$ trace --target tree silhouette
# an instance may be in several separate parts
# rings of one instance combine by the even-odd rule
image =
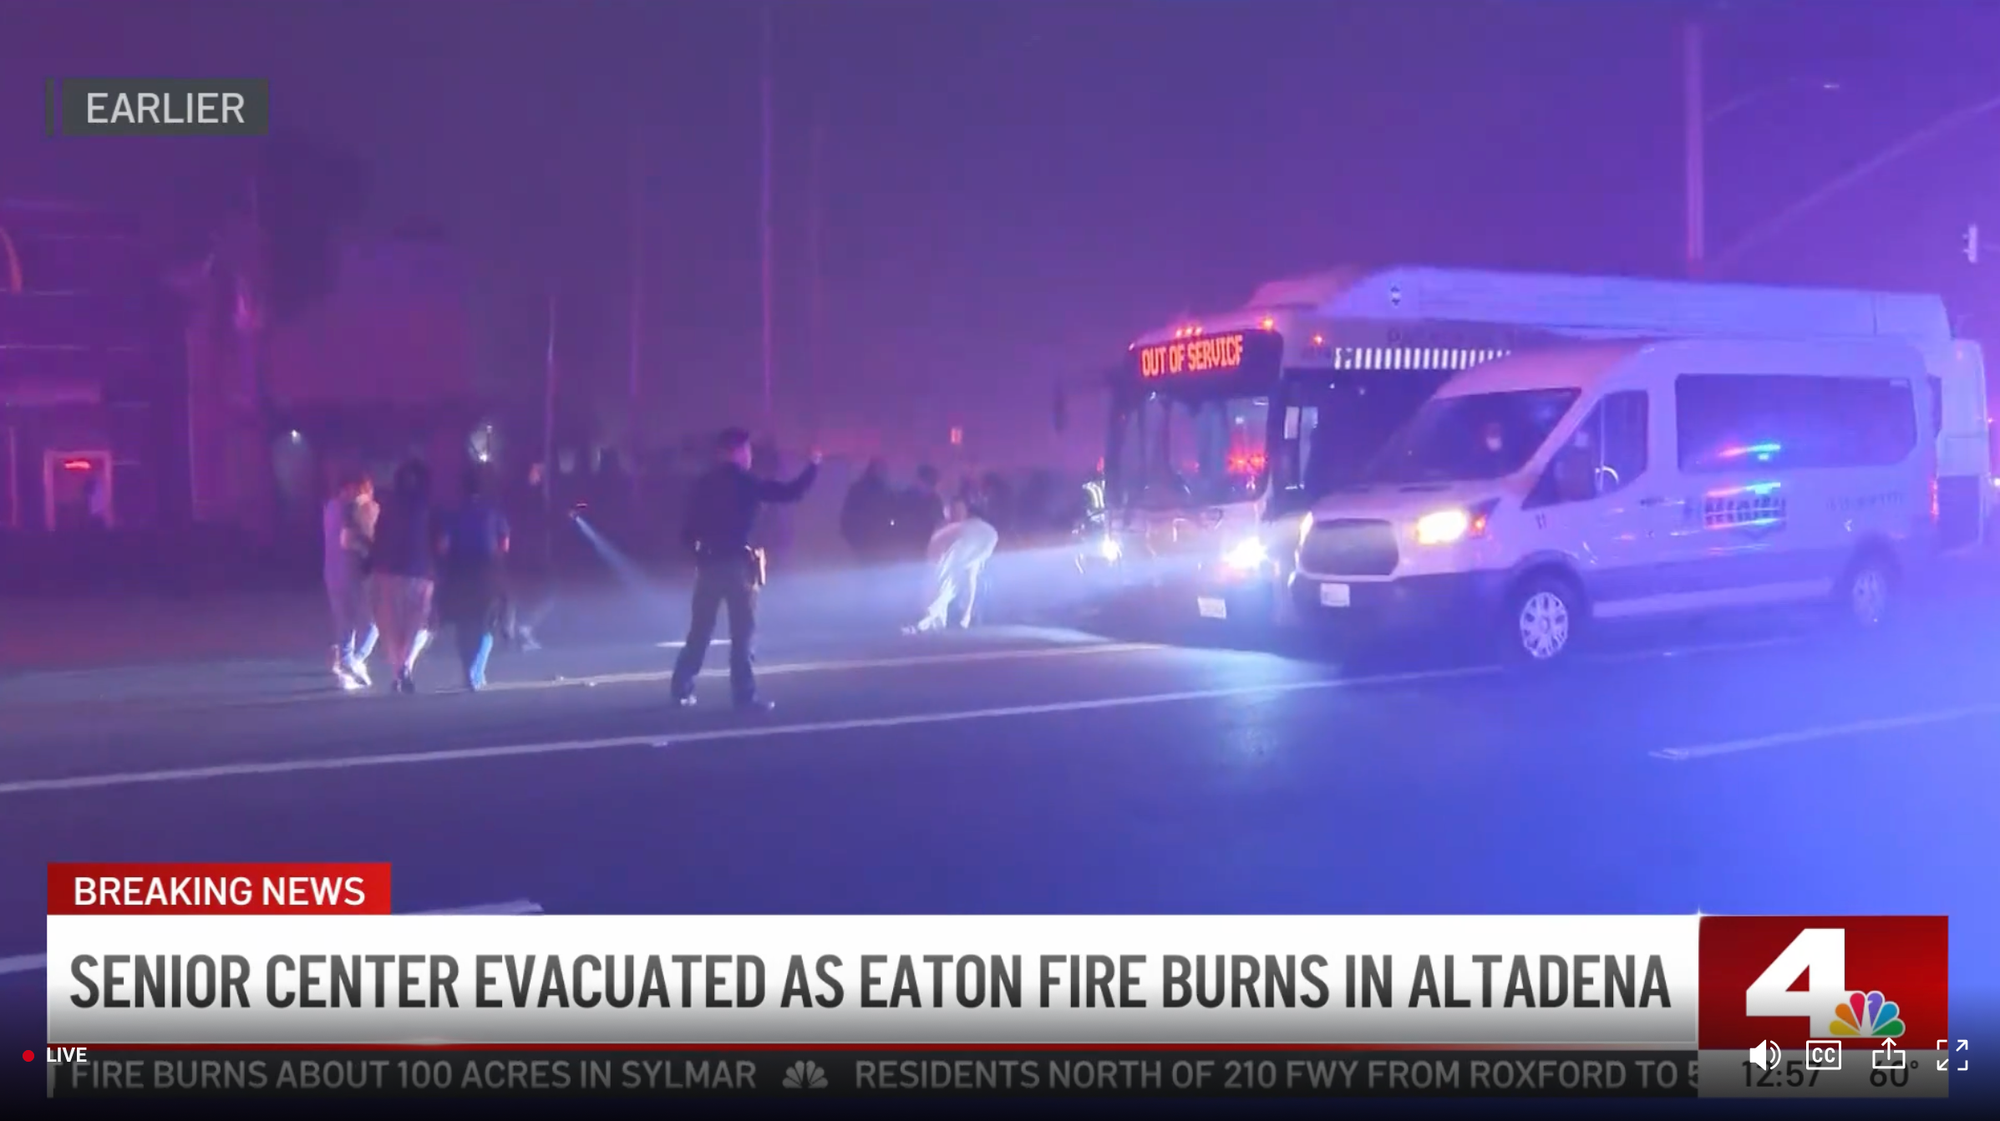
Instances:
[[[329,294],[337,283],[338,235],[361,219],[370,200],[371,176],[367,165],[354,154],[301,133],[275,133],[259,150],[255,173],[255,211],[266,262],[267,314],[276,319],[288,318]]]

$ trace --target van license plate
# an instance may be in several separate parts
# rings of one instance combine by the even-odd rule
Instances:
[[[1227,619],[1227,613],[1226,602],[1221,598],[1197,597],[1197,607],[1199,615],[1204,618],[1217,619]]]
[[[1320,585],[1320,600],[1323,606],[1338,608],[1345,608],[1351,605],[1351,589],[1349,585],[1334,583]]]

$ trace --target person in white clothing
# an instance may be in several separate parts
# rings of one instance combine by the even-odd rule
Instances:
[[[957,624],[961,628],[969,627],[981,572],[996,550],[999,538],[997,530],[988,522],[972,513],[965,500],[955,500],[950,504],[948,520],[932,535],[927,553],[932,573],[927,610],[919,622],[905,629],[906,633],[915,634],[937,630],[949,625],[953,603],[963,603]]]
[[[366,565],[377,510],[371,481],[363,473],[348,476],[323,508],[324,577],[333,623],[334,639],[331,651],[331,669],[341,687],[348,689],[364,688],[370,683],[366,665],[378,637],[366,590]]]

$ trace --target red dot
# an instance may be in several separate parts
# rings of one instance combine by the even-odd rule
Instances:
[[[30,1062],[34,1061],[35,1053],[31,1050],[24,1050],[22,1054],[23,1061]]]

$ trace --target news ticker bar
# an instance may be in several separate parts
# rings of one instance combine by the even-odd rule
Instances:
[[[968,1096],[1262,1098],[1868,1098],[1942,1098],[1949,1095],[1944,1053],[1906,1052],[1899,1067],[1884,1069],[1859,1051],[1833,1070],[1794,1058],[1760,1067],[1735,1052],[1534,1050],[1186,1049],[799,1048],[795,1049],[568,1048],[124,1049],[92,1046],[86,1060],[49,1063],[48,1095],[61,1098],[358,1097],[742,1097],[948,1095]]]
[[[1696,1097],[1695,1051],[1303,1051],[1296,1049],[813,1049],[552,1049],[128,1050],[90,1046],[86,1062],[49,1064],[51,1097],[608,1097],[802,1097],[934,1094],[1065,1097]]]

